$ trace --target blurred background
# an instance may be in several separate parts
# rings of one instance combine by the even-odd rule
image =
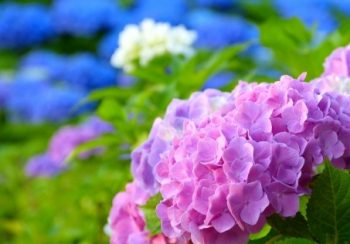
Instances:
[[[323,59],[335,48],[349,43],[350,1],[343,0],[142,0],[14,0],[0,2],[0,243],[108,243],[108,236],[103,232],[113,197],[131,178],[129,171],[129,153],[133,146],[145,137],[154,118],[164,112],[164,108],[173,96],[187,97],[190,93],[169,89],[153,102],[140,94],[152,83],[141,82],[110,65],[110,58],[118,46],[118,34],[129,24],[137,24],[146,18],[175,25],[182,25],[198,34],[194,47],[204,53],[211,54],[235,44],[245,43],[249,46],[237,56],[229,66],[215,74],[210,75],[195,89],[214,88],[231,90],[239,79],[250,81],[274,81],[282,74],[297,76],[307,70],[309,80],[321,74]],[[46,154],[42,154],[48,147],[55,148],[55,141],[61,141],[61,147],[75,147],[87,141],[92,142],[86,148],[94,148],[101,143],[106,146],[86,156],[76,157],[70,161],[67,169],[48,167]],[[149,109],[148,117],[137,118],[138,123],[126,124],[130,116]],[[115,99],[91,99],[91,94],[97,98],[103,89],[104,95],[119,91],[119,97]],[[117,131],[100,121],[96,122],[90,115],[97,115],[110,123]],[[151,102],[163,104],[159,108],[147,107]],[[106,133],[110,133],[99,142],[92,140]],[[134,111],[130,106],[140,103],[145,104]],[[31,168],[26,164],[32,162]]]

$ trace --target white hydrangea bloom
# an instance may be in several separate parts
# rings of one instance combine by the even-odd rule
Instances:
[[[119,68],[123,68],[126,72],[130,72],[135,68],[135,64],[138,64],[145,67],[150,61],[157,57],[168,54],[175,55],[181,55],[190,56],[194,51],[192,45],[196,38],[196,33],[188,30],[182,26],[171,27],[168,23],[157,23],[150,19],[145,19],[139,26],[135,25],[128,25],[120,35],[119,38],[119,47],[113,55],[111,61],[112,65]]]

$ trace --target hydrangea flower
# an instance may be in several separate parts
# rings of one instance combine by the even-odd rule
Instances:
[[[38,155],[31,158],[27,164],[25,170],[26,175],[30,177],[50,177],[54,176],[58,174],[62,171],[66,169],[66,165],[64,165],[62,161],[56,161],[52,159],[50,155],[46,154],[41,154],[43,155]]]
[[[182,26],[171,27],[168,23],[156,23],[152,20],[146,19],[139,26],[135,25],[127,25],[119,37],[119,47],[112,56],[111,62],[113,66],[121,68],[128,72],[133,70],[136,65],[146,66],[150,61],[157,57],[169,54],[174,55],[182,55],[187,56],[192,54],[193,50],[191,46],[197,35],[193,32],[189,31]]]
[[[104,60],[109,61],[111,58],[116,49],[117,49],[118,45],[117,41],[121,30],[117,29],[116,29],[111,32],[105,35],[102,39],[98,45],[98,49],[97,51],[99,56],[103,58]]]
[[[0,4],[0,49],[16,49],[29,47],[47,40],[54,35],[53,24],[48,10],[44,6],[37,4],[29,4],[23,5],[11,3]]]
[[[60,129],[51,139],[48,151],[41,155],[35,156],[27,162],[26,171],[26,175],[33,177],[50,177],[55,175],[68,168],[67,164],[67,160],[70,155],[75,149],[75,148],[84,143],[92,140],[102,135],[113,131],[113,127],[109,124],[96,117],[92,117],[81,125],[75,126],[67,126]],[[84,159],[102,152],[104,148],[96,148],[82,153],[78,156],[82,159]]]
[[[337,167],[349,168],[348,151],[350,126],[349,107],[350,99],[336,92],[320,93],[318,88],[311,84],[302,82],[303,76],[298,81],[284,75],[281,80],[273,84],[240,84],[233,92],[232,109],[217,112],[198,123],[186,121],[182,134],[174,137],[171,147],[161,155],[161,160],[155,167],[155,176],[164,200],[157,206],[157,214],[161,220],[163,233],[170,238],[176,238],[186,236],[195,243],[211,243],[221,236],[226,236],[236,243],[246,243],[249,234],[259,231],[265,223],[265,219],[274,212],[286,217],[295,215],[299,208],[299,196],[308,193],[307,184],[314,173],[316,167],[326,158],[330,159]]]
[[[79,54],[69,57],[65,60],[64,71],[61,78],[63,80],[66,82],[68,86],[78,90],[89,91],[105,87],[113,86],[117,85],[117,74],[116,70],[111,67],[109,63],[100,60],[91,54],[83,53],[84,54]]]
[[[230,8],[234,6],[235,2],[234,0],[196,0],[196,4],[202,7],[213,7],[222,9],[226,9]]]
[[[212,11],[206,10],[195,10],[188,15],[186,19],[187,26],[197,32],[198,38],[196,44],[196,46],[203,48],[221,48],[231,44],[242,42],[249,40],[258,36],[258,32],[255,26],[241,18],[236,16],[230,16],[216,13]]]
[[[62,75],[64,72],[64,67],[65,59],[61,56],[53,52],[41,50],[36,51],[31,51],[20,60],[19,70],[26,70],[26,73],[30,72],[34,75],[40,76],[45,78],[49,76],[49,79],[53,81],[61,79]]]
[[[93,117],[81,125],[77,126],[68,126],[61,129],[55,134],[51,140],[49,147],[49,152],[51,156],[54,160],[63,161],[73,152],[76,147],[85,142],[95,139],[103,134],[108,133],[113,131],[113,127],[109,124],[104,122],[97,117]],[[101,148],[97,148],[94,150],[85,152],[79,155],[81,159],[82,158],[87,158],[96,153],[101,152]]]
[[[186,0],[159,1],[157,0],[135,0],[135,9],[130,12],[131,16],[131,23],[138,23],[147,18],[153,19],[158,22],[167,22],[171,24],[180,24],[184,16],[188,9],[188,4]]]
[[[11,83],[8,98],[6,104],[6,110],[11,120],[17,122],[41,123],[49,121],[57,123],[65,120],[80,112],[77,110],[73,112],[73,107],[81,100],[85,97],[85,93],[69,89],[49,86],[47,79],[43,80],[36,77],[34,78],[23,74]]]
[[[151,195],[152,195],[159,191],[159,185],[154,176],[154,167],[160,162],[160,155],[169,149],[175,136],[182,133],[183,126],[186,121],[192,121],[197,122],[224,106],[227,102],[229,98],[229,94],[210,89],[203,92],[198,92],[193,94],[188,101],[180,100],[175,99],[169,106],[163,119],[157,118],[154,123],[148,139],[144,143],[134,150],[132,154],[132,161],[131,165],[134,178],[136,183]]]
[[[64,33],[79,36],[91,36],[99,31],[112,28],[116,26],[119,18],[119,8],[116,2],[111,0],[73,0],[75,1],[67,0],[56,0],[53,5],[52,13],[56,31],[59,33]]]
[[[325,1],[311,0],[307,1],[299,0],[292,1],[278,0],[274,0],[273,3],[278,11],[282,16],[286,18],[297,17],[301,19],[309,28],[316,24],[320,32],[328,33],[336,29],[337,25],[336,20],[332,14],[331,10],[334,2],[329,1]],[[312,9],[312,11],[309,10]]]
[[[332,52],[330,56],[326,59],[324,66],[324,71],[323,76],[333,75],[345,77],[349,77],[350,75],[350,45],[347,46],[338,48]]]

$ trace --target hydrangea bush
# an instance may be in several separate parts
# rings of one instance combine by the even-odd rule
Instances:
[[[127,191],[119,194],[115,197],[109,219],[111,243],[133,243],[137,239],[139,243],[154,243],[152,233],[146,228],[146,219],[141,208],[153,195],[160,194],[156,208],[156,215],[162,226],[157,232],[178,243],[229,243],[247,243],[250,234],[259,232],[266,224],[269,217],[275,214],[284,217],[294,217],[300,209],[299,198],[310,195],[310,184],[317,173],[317,168],[328,158],[336,168],[348,169],[349,131],[348,117],[349,109],[348,77],[345,71],[348,67],[346,58],[347,48],[336,49],[325,63],[326,72],[323,76],[308,83],[304,82],[305,74],[296,79],[288,76],[282,76],[279,81],[270,84],[264,83],[248,83],[242,82],[230,93],[211,90],[193,94],[188,100],[175,100],[170,104],[164,117],[155,121],[149,137],[142,145],[135,149],[132,155],[132,172],[135,180],[127,186]],[[127,223],[135,228],[126,230],[122,227]],[[166,239],[162,243],[168,243]]]

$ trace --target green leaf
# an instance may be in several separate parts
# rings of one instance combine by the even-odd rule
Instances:
[[[271,226],[267,224],[265,224],[263,228],[260,232],[252,234],[250,234],[249,239],[252,240],[256,240],[261,239],[268,235],[271,229]]]
[[[272,227],[278,231],[283,235],[291,237],[300,237],[310,239],[312,239],[311,232],[310,234],[309,228],[305,219],[302,215],[298,212],[296,216],[294,217],[284,218],[277,214],[272,215],[268,218],[268,222]]]
[[[241,44],[227,47],[222,49],[214,54],[201,68],[201,72],[197,75],[199,75],[199,79],[203,81],[207,80],[208,78],[222,69],[224,69],[228,62],[248,47],[248,43],[243,43],[245,44]]]
[[[307,220],[307,215],[306,213],[307,209],[307,205],[309,201],[310,197],[311,196],[305,196],[307,195],[300,197],[300,206],[299,211],[303,217]]]
[[[110,88],[106,88],[97,90],[91,92],[88,97],[84,102],[87,102],[100,100],[106,98],[111,98],[126,99],[133,95],[134,91],[130,88],[116,87],[108,87]]]
[[[322,243],[345,243],[350,241],[350,174],[344,171],[334,168],[330,163],[326,162],[326,167],[322,174],[320,174],[312,184],[312,194],[308,204],[307,213],[308,221],[312,234]]]
[[[143,211],[145,216],[147,228],[150,231],[151,235],[155,235],[160,233],[161,231],[161,226],[160,221],[156,214],[156,207],[158,203],[163,199],[159,193],[148,200],[148,202],[142,208]]]
[[[272,243],[277,244],[314,244],[314,242],[306,239],[298,238],[288,238],[281,240],[280,240]]]
[[[108,98],[103,100],[98,108],[97,113],[101,118],[106,120],[109,121],[113,120],[114,119],[126,119],[127,115],[124,109],[116,100],[111,98]]]

